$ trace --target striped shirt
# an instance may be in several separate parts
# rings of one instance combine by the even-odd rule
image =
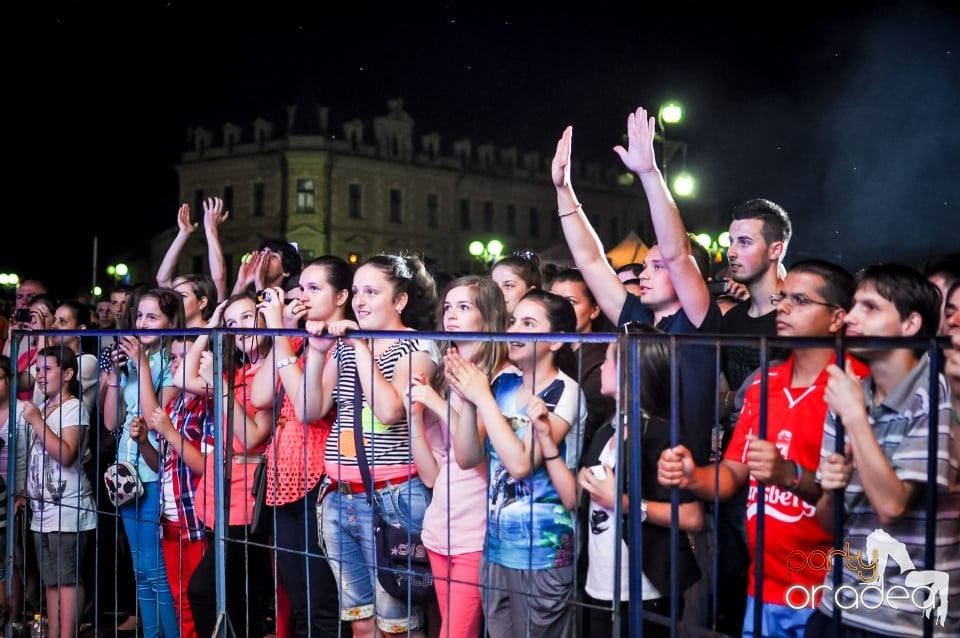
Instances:
[[[949,577],[949,615],[942,626],[935,624],[934,636],[960,636],[960,496],[948,492],[950,417],[949,389],[942,374],[938,375],[936,476],[927,479],[927,455],[930,417],[929,383],[930,367],[928,355],[924,355],[914,368],[883,401],[874,406],[872,376],[862,380],[868,419],[886,459],[900,480],[914,484],[915,494],[909,510],[895,521],[884,524],[871,505],[856,469],[845,492],[846,516],[843,533],[851,554],[862,552],[863,564],[873,560],[867,550],[868,535],[875,539],[884,532],[893,538],[891,547],[896,547],[882,574],[877,575],[868,568],[859,576],[853,569],[843,568],[843,587],[834,592],[831,572],[827,575],[819,609],[831,616],[835,598],[841,608],[843,624],[890,636],[923,636],[923,612],[919,607],[930,591],[907,583],[910,572],[930,569],[946,573]],[[925,490],[934,483],[938,494],[935,564],[928,567],[924,561],[926,517],[925,510]],[[825,457],[835,451],[836,415],[828,412],[820,455]],[[932,615],[936,622],[940,600],[936,599]]]
[[[354,393],[357,380],[356,350],[339,341],[334,351],[334,358],[339,368],[337,384],[334,393],[337,415],[326,443],[325,460],[327,474],[335,481],[357,483],[363,482],[359,467],[354,430]],[[364,448],[374,481],[391,480],[406,478],[417,473],[411,456],[409,427],[405,418],[393,424],[383,424],[375,416],[370,406],[377,397],[369,397],[364,394],[361,413]],[[399,361],[415,352],[436,349],[432,341],[422,342],[416,339],[397,339],[375,358],[375,365],[388,381],[392,381]],[[434,360],[439,356],[430,355]]]

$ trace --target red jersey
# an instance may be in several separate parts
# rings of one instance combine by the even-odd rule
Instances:
[[[765,485],[765,517],[763,602],[786,605],[786,591],[795,584],[807,589],[823,583],[826,569],[820,567],[830,562],[818,559],[833,548],[833,538],[816,523],[816,506],[779,486]],[[791,356],[786,362],[769,368],[767,383],[767,440],[774,441],[785,459],[796,462],[809,471],[816,471],[820,463],[821,443],[827,407],[823,398],[828,378],[825,366],[811,387],[790,387],[795,357]],[[757,374],[746,391],[743,409],[724,457],[733,462],[746,464],[746,437],[759,434],[761,378]],[[753,558],[756,546],[756,523],[758,482],[751,476],[749,480],[746,516],[747,540],[751,558],[748,593],[756,597]],[[862,378],[870,374],[867,366],[848,356],[858,377]]]

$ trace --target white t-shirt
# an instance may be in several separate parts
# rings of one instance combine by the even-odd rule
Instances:
[[[616,531],[620,523],[613,510],[599,505],[590,498],[588,530],[588,551],[589,559],[585,590],[594,599],[612,602],[614,593],[614,567]],[[626,542],[621,538],[620,591],[622,601],[629,601],[629,551]],[[615,469],[617,459],[616,440],[612,436],[599,457],[600,464]],[[663,597],[648,579],[646,574],[642,574],[642,588],[644,601]]]
[[[45,448],[41,437],[34,435],[29,457],[26,488],[33,514],[30,530],[38,532],[74,532],[96,529],[96,508],[91,485],[82,469],[89,418],[79,399],[74,398],[63,403],[46,417],[47,426],[59,436],[62,429],[80,426],[79,451],[72,465],[64,467],[52,459]]]

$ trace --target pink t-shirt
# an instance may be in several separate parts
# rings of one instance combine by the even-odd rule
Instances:
[[[487,505],[487,467],[485,463],[467,470],[461,469],[456,460],[447,425],[428,410],[424,410],[426,434],[439,467],[439,472],[434,483],[432,500],[425,512],[421,537],[425,546],[438,554],[454,555],[482,551],[486,529]]]

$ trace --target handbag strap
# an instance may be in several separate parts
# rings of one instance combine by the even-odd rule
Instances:
[[[372,502],[373,482],[364,445],[362,430],[362,387],[360,381],[358,369],[355,368],[354,381],[354,404],[353,425],[355,442],[355,446],[357,450],[358,464],[362,477],[368,504]]]

